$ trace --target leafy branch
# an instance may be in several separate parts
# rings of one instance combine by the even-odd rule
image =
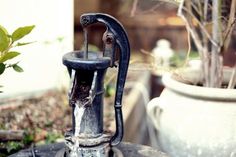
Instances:
[[[18,41],[27,35],[32,31],[35,26],[33,25],[31,26],[26,26],[17,28],[11,35],[8,32],[3,26],[0,26],[0,75],[2,75],[7,68],[12,68],[16,71],[19,72],[23,72],[23,70],[18,64],[18,62],[13,64],[10,64],[6,62],[20,55],[21,53],[16,51],[12,51],[12,48],[30,44],[31,42],[25,42],[23,43]]]
[[[20,62],[14,63],[12,64],[8,63],[8,61],[20,55],[22,53],[15,51],[13,51],[12,48],[13,48],[30,44],[33,42],[20,42],[18,41],[27,35],[33,30],[35,26],[34,25],[21,27],[17,28],[12,34],[9,34],[7,30],[2,26],[0,24],[0,75],[2,75],[5,71],[8,68],[12,68],[17,72],[23,72],[23,69],[17,64]]]

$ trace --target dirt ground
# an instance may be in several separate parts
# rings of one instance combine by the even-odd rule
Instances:
[[[72,125],[71,116],[71,108],[68,104],[67,92],[63,91],[55,90],[51,90],[53,91],[48,91],[35,97],[27,99],[14,99],[5,103],[0,105],[0,130],[10,130],[17,131],[21,130],[25,132],[25,135],[23,139],[19,141],[0,141],[0,152],[4,152],[8,155],[20,149],[28,147],[34,144],[39,144],[52,143],[58,141],[63,140],[66,130],[70,130]],[[104,104],[104,127],[106,131],[108,129],[111,121],[114,120],[113,113],[113,104],[112,106],[113,98],[106,98]],[[0,153],[0,157],[5,156]]]

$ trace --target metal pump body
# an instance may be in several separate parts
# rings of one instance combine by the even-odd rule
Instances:
[[[104,48],[103,53],[88,51],[89,50],[80,51],[76,51],[68,53],[63,56],[63,64],[67,66],[71,79],[71,87],[69,93],[69,103],[72,108],[72,131],[65,134],[67,149],[67,156],[97,156],[94,154],[98,154],[101,156],[106,153],[107,147],[117,145],[122,140],[123,134],[123,122],[121,106],[122,108],[122,98],[128,67],[130,55],[130,48],[127,35],[122,25],[114,18],[109,15],[100,13],[89,13],[81,15],[81,24],[84,29],[90,25],[97,23],[102,23],[107,27],[106,31],[103,35]],[[118,66],[118,70],[115,99],[114,103],[116,126],[116,132],[112,136],[104,133],[103,128],[103,109],[104,79],[107,69]],[[119,60],[115,59],[116,47],[119,51]],[[119,65],[115,65],[118,61]]]

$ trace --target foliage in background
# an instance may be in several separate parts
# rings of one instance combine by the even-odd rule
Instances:
[[[11,154],[15,153],[24,148],[26,148],[34,145],[35,141],[34,141],[37,135],[36,136],[36,131],[31,132],[27,131],[27,132],[22,140],[16,141],[10,141],[0,142],[0,157],[5,157]],[[43,140],[42,140],[36,143],[36,145],[49,144],[54,143],[58,140],[57,139],[63,138],[63,135],[59,133],[50,132],[46,132],[44,136],[46,137],[41,136]],[[40,132],[37,134],[40,135]]]
[[[88,50],[94,52],[100,52],[100,50],[97,46],[92,44],[88,44]],[[80,50],[84,50],[85,48],[83,44],[80,49]]]
[[[61,139],[59,138],[63,139],[65,137],[60,134],[56,133],[49,133],[46,135],[45,142],[47,144],[55,143],[57,140],[57,139]]]
[[[23,72],[23,69],[17,64],[20,62],[10,63],[8,61],[20,55],[22,53],[12,50],[13,48],[30,44],[31,42],[19,42],[21,41],[18,41],[27,35],[32,31],[35,26],[33,25],[31,26],[26,26],[17,28],[12,34],[9,34],[7,30],[2,26],[0,26],[0,75],[2,75],[5,71],[8,68],[12,68],[17,72]]]
[[[19,141],[10,141],[0,142],[0,157],[5,157],[11,154],[15,153],[21,149],[30,145],[33,141],[33,135],[28,133],[27,133],[23,139]]]
[[[185,67],[188,62],[195,59],[199,59],[199,54],[197,52],[193,51],[192,50],[189,54],[188,56],[187,54],[187,57],[185,52],[182,52],[174,53],[174,55],[175,56],[171,57],[170,61],[171,67],[176,68]]]

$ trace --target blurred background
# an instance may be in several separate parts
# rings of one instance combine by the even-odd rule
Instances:
[[[173,52],[173,59],[170,64],[174,69],[183,66],[188,48],[188,37],[185,26],[182,20],[176,15],[178,6],[172,1],[167,2],[155,0],[91,0],[87,1],[83,0],[20,0],[0,0],[0,25],[4,26],[10,33],[18,27],[28,25],[35,25],[35,29],[24,40],[36,41],[35,42],[19,49],[23,54],[16,59],[25,71],[22,73],[17,73],[9,69],[0,78],[1,91],[0,96],[0,132],[11,130],[18,132],[21,136],[10,139],[0,139],[0,152],[6,156],[19,150],[30,146],[33,144],[41,144],[57,142],[62,140],[65,130],[71,127],[71,110],[68,104],[67,94],[69,83],[69,79],[66,68],[62,64],[62,56],[68,52],[81,49],[84,43],[84,38],[83,29],[80,23],[80,17],[83,13],[94,12],[100,12],[109,14],[115,17],[122,23],[128,34],[131,48],[131,62],[125,90],[124,94],[123,107],[125,126],[125,141],[157,147],[155,139],[155,131],[149,121],[146,117],[145,106],[150,99],[159,95],[163,88],[161,81],[161,74],[158,73],[159,69],[155,65],[155,58],[152,54],[157,45],[157,41],[164,39],[169,42],[167,48]],[[105,82],[106,89],[105,108],[105,128],[114,132],[114,125],[113,104],[115,89],[115,80],[108,78]],[[106,29],[103,25],[97,24],[88,28],[88,42],[90,45],[90,49],[103,51],[102,36]],[[236,58],[235,51],[236,45],[231,44],[229,51],[225,57],[225,65],[233,66]],[[194,45],[192,45],[192,56],[198,58]],[[117,74],[116,70],[108,71],[110,77]],[[232,41],[236,40],[235,32]]]
[[[94,0],[87,2],[83,2],[79,0],[75,0],[75,48],[80,48],[81,44],[83,41],[82,29],[79,22],[80,15],[86,12],[103,12],[112,15],[118,19],[124,26],[128,34],[130,42],[131,48],[134,53],[140,51],[140,49],[144,49],[150,52],[156,45],[156,41],[163,38],[167,39],[171,42],[172,46],[175,50],[179,51],[183,50],[187,48],[187,37],[186,33],[185,28],[182,21],[176,16],[177,6],[174,4],[149,0],[151,1],[139,0],[136,3],[132,0],[125,1],[115,0],[111,2],[104,0],[98,1]],[[89,41],[90,43],[98,45],[102,49],[102,44],[98,36],[102,36],[102,32],[92,32],[95,34],[90,36]],[[98,25],[96,30],[103,30],[104,28]],[[177,40],[177,33],[181,40]]]

